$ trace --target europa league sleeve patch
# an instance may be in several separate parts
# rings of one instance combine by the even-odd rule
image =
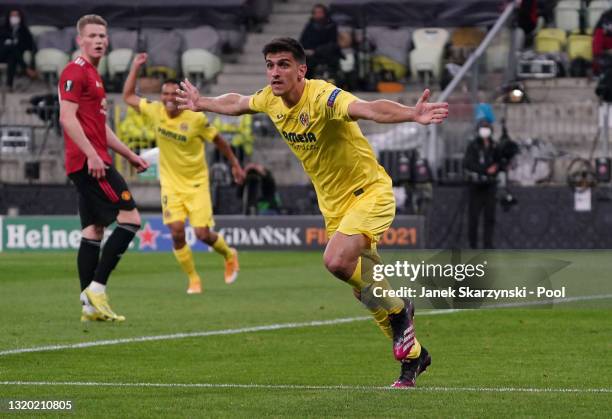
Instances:
[[[327,106],[329,107],[333,107],[335,101],[338,95],[341,91],[341,89],[337,88],[333,90],[329,97],[327,101]]]
[[[73,81],[71,80],[66,80],[64,84],[64,91],[66,92],[70,92],[72,90],[73,86]]]

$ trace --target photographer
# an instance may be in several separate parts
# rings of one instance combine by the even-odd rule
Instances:
[[[478,246],[478,226],[480,213],[484,211],[484,248],[493,249],[493,238],[496,208],[497,176],[500,170],[500,165],[498,147],[492,137],[493,131],[490,123],[483,118],[477,124],[477,136],[468,145],[464,158],[464,168],[467,173],[469,186],[468,235],[470,247],[475,250]]]

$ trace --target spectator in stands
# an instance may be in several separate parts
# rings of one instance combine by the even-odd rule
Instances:
[[[469,243],[472,249],[478,248],[478,226],[480,213],[484,211],[484,249],[493,249],[493,238],[495,219],[497,183],[497,175],[499,171],[499,166],[497,152],[497,145],[493,140],[491,123],[485,119],[481,119],[477,125],[477,135],[468,145],[464,158],[464,167],[467,172],[469,184],[468,233]]]
[[[12,89],[14,77],[18,69],[24,70],[29,77],[33,78],[37,75],[34,69],[34,53],[36,49],[33,37],[26,23],[24,13],[17,9],[12,9],[6,16],[4,25],[1,30],[0,37],[0,62],[7,64],[7,76],[6,83],[9,89]],[[24,61],[24,52],[29,51],[32,57],[29,64]]]
[[[310,20],[303,30],[299,40],[306,52],[307,68],[306,78],[312,78],[316,73],[318,67],[326,66],[329,73],[335,74],[339,66],[339,58],[341,54],[337,41],[338,37],[338,29],[336,23],[331,20],[328,9],[324,4],[316,4],[312,10],[312,15]],[[319,71],[323,70],[319,67]]]
[[[592,44],[593,56],[593,70],[595,74],[599,74],[607,67],[612,67],[610,50],[612,50],[612,7],[602,14],[596,26],[594,31]]]
[[[244,213],[248,215],[275,215],[280,213],[280,199],[277,193],[275,180],[270,170],[260,164],[254,163],[250,163],[245,166],[246,179],[244,183],[243,190]]]

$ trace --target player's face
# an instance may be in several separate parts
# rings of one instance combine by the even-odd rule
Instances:
[[[306,70],[306,65],[298,63],[290,52],[280,52],[276,53],[269,53],[266,57],[266,63],[267,75],[269,83],[275,96],[281,96],[293,90],[304,78]]]
[[[99,61],[104,55],[108,47],[107,29],[104,25],[94,24],[86,24],[83,28],[77,39],[81,52],[81,54],[95,61]]]
[[[161,96],[160,100],[164,105],[165,108],[168,113],[173,113],[178,112],[177,102],[176,101],[177,95],[176,91],[179,87],[179,85],[172,83],[165,83],[162,87]]]

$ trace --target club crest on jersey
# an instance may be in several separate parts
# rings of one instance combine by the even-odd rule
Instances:
[[[185,122],[184,122],[180,124],[179,129],[184,132],[187,132],[188,130],[188,124]]]
[[[299,116],[299,120],[302,125],[307,128],[308,127],[310,122],[309,120],[309,116],[307,112],[302,112]]]
[[[65,92],[70,92],[73,86],[73,81],[71,80],[66,80],[65,85],[64,83],[64,88]]]
[[[125,201],[127,201],[131,199],[131,195],[129,191],[126,190],[121,193],[121,198]]]

